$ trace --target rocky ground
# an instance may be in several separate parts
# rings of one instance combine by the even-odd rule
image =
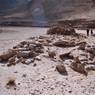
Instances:
[[[22,41],[17,44],[13,44],[13,48],[6,47],[10,49],[5,52],[0,54],[0,62],[1,60],[0,69],[0,91],[1,95],[94,95],[95,91],[95,81],[94,77],[95,73],[95,40],[94,36],[92,36],[86,37],[84,32],[84,34],[70,35],[55,35],[57,34],[51,35],[45,35],[34,37],[29,37],[29,39]],[[78,30],[75,32],[79,32]]]

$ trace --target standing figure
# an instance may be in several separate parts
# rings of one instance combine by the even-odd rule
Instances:
[[[89,36],[89,29],[87,29],[87,36]]]
[[[91,37],[93,34],[93,30],[91,28]]]

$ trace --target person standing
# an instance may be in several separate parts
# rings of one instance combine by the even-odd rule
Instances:
[[[93,34],[93,30],[91,28],[91,37]]]
[[[87,36],[89,36],[89,29],[87,29]]]

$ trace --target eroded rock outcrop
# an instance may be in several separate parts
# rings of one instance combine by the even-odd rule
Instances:
[[[82,65],[78,57],[77,56],[74,60],[74,63],[73,61],[70,67],[75,71],[78,72],[87,76],[88,74],[83,64]]]

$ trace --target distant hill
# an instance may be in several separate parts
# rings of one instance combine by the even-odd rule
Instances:
[[[35,24],[45,24],[49,22],[60,20],[64,20],[79,19],[95,19],[95,1],[93,0],[0,0],[0,16],[2,22],[4,20],[9,21],[16,21],[14,20],[19,21],[31,21]]]

